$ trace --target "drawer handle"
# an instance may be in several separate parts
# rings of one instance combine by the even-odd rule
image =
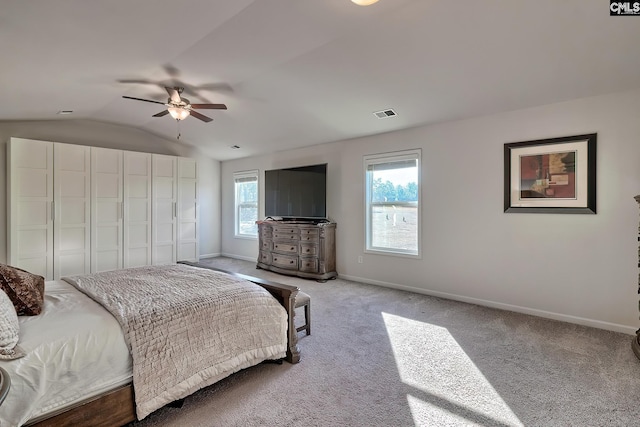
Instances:
[[[310,252],[310,249],[308,248],[307,247],[306,252]]]
[[[293,264],[295,262],[292,260],[291,259],[290,264]]]
[[[293,251],[296,249],[296,248],[292,246],[291,248],[290,246],[290,250]]]

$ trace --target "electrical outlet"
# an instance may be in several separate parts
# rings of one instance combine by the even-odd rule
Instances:
[[[358,263],[361,264],[363,263],[363,256],[358,256]]]

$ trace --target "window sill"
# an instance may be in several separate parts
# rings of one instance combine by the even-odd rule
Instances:
[[[423,259],[420,253],[414,254],[416,253],[400,252],[391,250],[377,249],[364,249],[364,253],[368,254],[379,255],[393,256],[395,257],[415,259]]]
[[[238,239],[247,240],[258,240],[258,236],[256,234],[255,236],[249,235],[234,235],[234,238]]]

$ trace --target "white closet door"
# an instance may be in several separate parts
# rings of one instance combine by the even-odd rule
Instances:
[[[90,148],[85,146],[55,143],[54,148],[54,259],[54,278],[90,273],[90,208]]]
[[[8,231],[8,264],[42,276],[51,281],[54,276],[53,257],[53,143],[15,138],[11,138],[8,145],[7,167],[10,171],[8,178],[8,193],[7,198],[9,206]]]
[[[152,207],[152,173],[151,154],[125,151],[124,156],[124,262],[124,268],[152,265],[152,246],[151,242],[152,230],[152,219],[151,215]]]
[[[92,211],[91,272],[98,272],[118,269],[122,268],[123,262],[123,151],[117,150],[91,147],[92,203]]]
[[[198,225],[198,184],[197,163],[195,159],[178,157],[178,192],[177,219],[178,223],[177,238],[177,259],[180,261],[184,260],[197,262],[199,258]]]
[[[177,171],[177,158],[173,156],[158,155],[152,154],[152,195],[153,199],[152,244],[152,257],[154,265],[176,263],[176,233]]]

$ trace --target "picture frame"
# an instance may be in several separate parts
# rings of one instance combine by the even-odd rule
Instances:
[[[504,144],[504,213],[549,213],[572,214],[596,214],[596,155],[597,133]]]

